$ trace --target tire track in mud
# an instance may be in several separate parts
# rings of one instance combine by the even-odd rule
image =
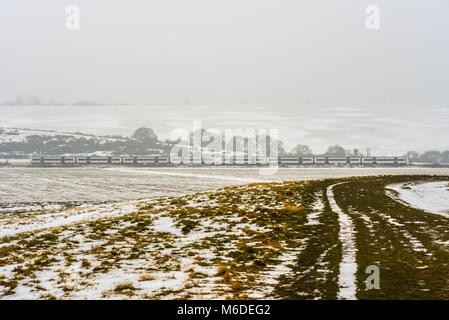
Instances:
[[[275,288],[273,297],[277,299],[313,300],[322,299],[328,299],[333,300],[337,299],[338,287],[338,283],[339,263],[341,259],[341,246],[338,237],[338,232],[339,226],[338,219],[338,215],[332,211],[326,197],[326,193],[327,183],[319,182],[309,184],[304,192],[304,197],[302,202],[306,215],[299,233],[301,239],[301,248],[298,252],[295,263],[291,267],[290,271],[280,276],[279,281]]]
[[[396,183],[405,183],[424,180],[437,180],[443,178],[423,177],[397,177],[374,177],[357,179],[334,189],[334,196],[340,208],[352,218],[356,232],[357,256],[357,269],[356,278],[358,299],[429,299],[442,298],[447,299],[448,294],[447,277],[449,273],[447,248],[440,246],[438,241],[445,241],[449,238],[448,219],[438,215],[428,213],[411,207],[395,200],[386,186]],[[366,268],[372,265],[379,267],[378,276],[379,289],[371,290],[366,285],[369,273]]]
[[[332,210],[333,211],[338,214],[338,219],[340,227],[339,233],[339,237],[342,247],[342,259],[340,265],[340,270],[338,280],[339,291],[338,296],[339,299],[352,300],[356,300],[356,274],[357,270],[356,255],[357,250],[355,240],[355,233],[354,224],[351,218],[341,210],[341,209],[337,204],[334,197],[333,188],[346,182],[331,185],[327,187],[326,195]]]

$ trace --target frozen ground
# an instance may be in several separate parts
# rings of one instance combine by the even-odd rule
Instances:
[[[24,142],[27,136],[31,136],[35,135],[52,137],[57,136],[67,136],[79,139],[80,138],[94,139],[101,142],[112,141],[118,141],[123,139],[112,138],[110,137],[104,137],[86,134],[66,132],[59,131],[45,130],[41,130],[21,128],[0,128],[0,143],[20,142]]]
[[[289,185],[278,184],[274,189],[263,184],[252,186],[241,186],[177,198],[163,197],[145,200],[82,206],[77,208],[24,214],[20,215],[11,214],[0,221],[3,232],[0,236],[0,296],[6,299],[25,299],[42,298],[78,299],[145,298],[151,299],[194,298],[247,298],[270,297],[279,277],[290,270],[303,240],[296,240],[289,235],[274,237],[280,226],[288,227],[287,221],[280,223],[279,213],[289,216],[302,214],[300,184],[296,183],[290,192],[291,198],[288,205],[282,191]]]
[[[447,260],[449,256],[449,218],[404,206],[392,197],[391,187],[401,190],[423,190],[445,200],[447,177],[383,176],[337,180],[291,181],[233,186],[176,197],[168,196],[150,197],[146,199],[99,203],[73,203],[70,208],[50,203],[33,211],[19,211],[5,208],[0,217],[0,299],[169,299],[179,298],[190,299],[357,299],[406,299],[449,299]],[[378,266],[380,271],[380,290],[366,290],[366,266]],[[190,176],[169,174],[163,177],[194,179],[192,170]],[[230,182],[218,176],[228,175],[229,171],[224,170],[212,180]],[[152,172],[141,176],[148,177],[158,176]]]
[[[46,209],[48,211],[32,211],[20,214],[12,212],[12,213],[0,215],[0,237],[13,236],[25,232],[35,231],[60,227],[66,225],[83,222],[97,220],[103,218],[111,218],[136,211],[140,204],[146,200],[131,200],[133,201],[107,203],[99,205],[82,205],[67,209],[60,209],[57,205]]]
[[[441,174],[449,174],[449,169],[419,168],[280,168],[272,175],[261,175],[258,168],[227,168],[223,167],[213,168],[112,168],[90,167],[88,168],[0,168],[0,202],[5,203],[28,202],[94,201],[112,201],[145,198],[156,196],[174,196],[215,189],[220,187],[255,182],[272,181],[277,182],[291,180],[311,180],[355,176],[377,175],[424,174],[428,175]]]
[[[449,218],[449,182],[441,181],[439,182],[411,183],[406,183],[391,185],[388,186],[388,188],[397,192],[397,198],[413,207],[433,213],[442,215]]]
[[[327,197],[332,210],[334,212],[338,214],[339,228],[339,237],[342,247],[342,260],[340,264],[340,271],[338,283],[339,287],[338,297],[341,299],[350,300],[356,300],[356,285],[355,276],[357,271],[356,254],[357,250],[356,246],[354,225],[352,219],[345,213],[342,210],[337,204],[334,197],[333,187],[342,184],[345,182],[332,185],[327,188]]]

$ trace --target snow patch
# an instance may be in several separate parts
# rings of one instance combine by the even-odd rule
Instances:
[[[327,197],[332,210],[337,213],[340,227],[339,234],[339,238],[342,244],[342,260],[340,264],[340,271],[338,283],[339,283],[339,287],[338,298],[349,300],[356,300],[356,286],[355,277],[357,269],[356,256],[355,230],[351,218],[341,210],[341,209],[337,204],[334,197],[333,190],[334,187],[344,183],[338,183],[327,187]]]
[[[440,181],[438,182],[414,183],[416,184],[406,183],[396,184],[387,186],[388,189],[396,191],[398,195],[398,199],[390,195],[395,200],[399,200],[408,204],[413,207],[432,213],[441,215],[449,218],[449,187],[447,181]]]
[[[315,194],[316,200],[312,208],[313,212],[308,215],[307,217],[307,221],[306,225],[316,225],[320,224],[319,219],[319,217],[322,212],[324,208],[324,203],[322,199],[322,195],[320,193],[316,193],[318,194]]]
[[[105,170],[117,170],[136,173],[154,175],[162,175],[171,176],[190,177],[197,178],[212,179],[225,180],[238,181],[251,183],[262,182],[266,182],[261,180],[252,178],[245,178],[232,176],[216,175],[208,175],[204,174],[188,173],[168,171],[155,171],[145,170],[133,169],[111,168],[105,168]]]
[[[395,219],[392,217],[382,213],[378,212],[378,215],[384,219],[390,224],[399,227],[401,227],[400,231],[407,240],[411,243],[412,247],[415,252],[422,252],[427,253],[427,249],[424,246],[417,238],[412,235],[404,228],[404,224],[400,223]],[[430,253],[426,254],[429,255],[433,255]]]
[[[136,201],[132,201],[106,204],[101,206],[86,206],[82,208],[75,208],[61,211],[61,212],[36,215],[26,218],[17,218],[14,222],[0,220],[0,238],[9,236],[13,236],[21,233],[53,228],[60,227],[66,225],[88,221],[92,221],[108,217],[116,217],[134,212],[138,210],[138,205],[146,200],[138,200]]]

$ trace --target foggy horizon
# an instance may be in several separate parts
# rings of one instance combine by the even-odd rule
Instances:
[[[170,318],[220,319],[227,318],[287,319],[308,309],[308,301],[327,300],[341,313],[339,300],[449,300],[449,0],[94,0],[0,0],[0,300],[63,300],[66,314],[71,300],[109,300],[107,308],[95,308],[100,312],[128,312],[122,302],[116,310],[114,300],[145,300],[144,311]],[[322,312],[324,304],[312,302],[318,313]],[[23,309],[14,305],[14,314]]]
[[[125,4],[119,1],[41,1],[37,2],[0,0],[0,103],[16,101],[18,95],[34,95],[44,104],[51,101],[68,105],[32,109],[0,106],[0,126],[66,130],[104,134],[129,134],[139,126],[150,127],[163,137],[176,127],[190,128],[192,121],[202,121],[206,126],[219,128],[280,128],[280,137],[290,149],[300,142],[320,151],[333,144],[376,150],[382,154],[401,154],[409,150],[448,149],[449,134],[444,131],[449,115],[449,91],[446,87],[449,79],[449,41],[449,21],[446,17],[449,7],[446,0],[434,0],[431,7],[420,1],[329,1],[238,1],[214,2],[202,0],[182,1],[130,1]],[[369,4],[381,8],[379,30],[368,30],[365,24]],[[69,4],[79,7],[80,29],[70,30],[66,27],[66,8]],[[106,106],[93,109],[71,108],[77,102],[88,105],[95,102]],[[107,104],[125,104],[116,108]]]
[[[431,7],[420,1],[375,1],[382,9],[379,31],[365,29],[366,8],[372,1],[352,1],[339,2],[324,0],[311,2],[283,1],[212,2],[203,0],[162,2],[156,1],[131,1],[126,4],[115,1],[75,1],[80,10],[80,30],[65,29],[65,7],[74,3],[67,1],[41,1],[37,2],[2,0],[0,4],[0,71],[0,102],[14,100],[18,94],[32,93],[46,100],[51,98],[68,103],[88,99],[104,103],[167,104],[184,104],[185,100],[197,105],[220,104],[336,104],[381,106],[386,105],[448,105],[449,93],[445,85],[449,76],[449,65],[446,59],[449,52],[448,36],[449,22],[445,15],[449,6],[445,0],[433,1]]]

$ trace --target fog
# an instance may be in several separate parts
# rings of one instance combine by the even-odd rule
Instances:
[[[418,0],[372,1],[348,0],[341,1],[323,0],[306,1],[290,0],[230,0],[222,1],[210,0],[126,1],[96,0],[58,1],[0,0],[0,101],[14,99],[18,93],[33,93],[44,99],[52,98],[67,101],[90,99],[108,103],[182,104],[187,100],[195,104],[222,104],[233,103],[284,104],[307,103],[380,105],[385,104],[447,104],[449,97],[447,86],[449,75],[449,41],[449,3],[445,0],[422,1]],[[80,9],[80,30],[67,30],[65,26],[65,7],[75,3]],[[365,26],[366,6],[373,4],[380,7],[380,30],[368,30]]]
[[[444,129],[448,119],[449,91],[447,87],[449,76],[449,1],[398,0],[392,1],[370,0],[276,0],[193,0],[139,1],[83,0],[63,1],[0,0],[0,102],[15,100],[18,94],[34,93],[45,102],[51,99],[68,103],[83,100],[93,100],[107,104],[176,105],[178,119],[190,119],[191,105],[226,110],[226,105],[245,104],[245,121],[257,125],[259,118],[276,119],[271,127],[281,126],[290,147],[297,141],[321,148],[333,143],[363,146],[375,146],[382,151],[432,148],[446,148],[449,135]],[[365,25],[367,5],[377,5],[380,10],[380,30],[368,30]],[[76,4],[80,10],[80,30],[66,29],[66,6]],[[260,107],[251,114],[251,105],[270,105],[266,116],[260,114]],[[15,125],[5,113],[0,126]],[[226,126],[232,126],[232,113],[226,112]],[[207,122],[208,118],[203,119],[195,107],[195,119]],[[241,119],[236,111],[236,124]],[[139,114],[129,114],[139,120]],[[351,110],[343,114],[337,110]]]

